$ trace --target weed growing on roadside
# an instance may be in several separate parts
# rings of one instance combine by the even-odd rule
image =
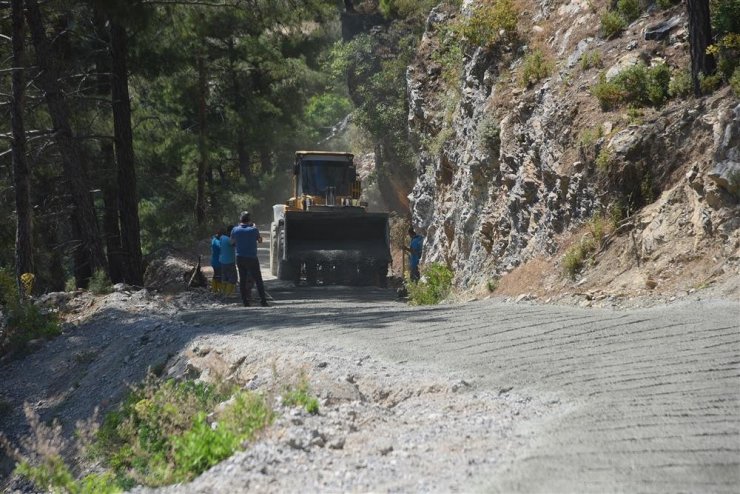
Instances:
[[[309,414],[317,414],[319,410],[319,406],[318,399],[311,394],[307,378],[303,374],[295,387],[286,389],[282,396],[284,403],[289,406],[299,406],[304,408]]]
[[[498,288],[499,284],[499,280],[498,279],[488,280],[486,286],[488,291],[492,293]]]
[[[430,305],[437,304],[446,297],[450,292],[454,275],[452,271],[445,265],[438,263],[433,263],[424,267],[420,281],[416,282],[407,281],[407,286],[409,297],[409,302],[413,305]]]

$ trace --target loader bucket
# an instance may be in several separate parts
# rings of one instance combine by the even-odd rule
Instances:
[[[328,283],[330,277],[338,278],[339,283],[350,282],[353,278],[361,284],[373,277],[383,277],[379,283],[383,284],[390,259],[388,224],[388,215],[384,213],[368,213],[350,208],[339,208],[335,211],[308,212],[298,211],[286,211],[284,228],[285,238],[285,258],[300,269],[309,282],[313,281],[316,270],[323,272]]]

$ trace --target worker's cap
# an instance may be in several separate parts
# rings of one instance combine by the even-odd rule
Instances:
[[[240,222],[242,223],[246,223],[250,221],[251,217],[250,218],[250,213],[247,211],[243,211],[240,216]]]

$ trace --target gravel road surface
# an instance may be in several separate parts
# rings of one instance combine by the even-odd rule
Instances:
[[[583,309],[565,306],[506,303],[488,300],[430,307],[413,307],[397,302],[389,290],[339,287],[295,288],[274,280],[267,283],[274,305],[270,308],[231,308],[218,313],[195,311],[183,316],[184,321],[219,326],[219,332],[207,338],[210,346],[236,348],[243,344],[284,345],[298,354],[305,351],[324,356],[360,354],[394,376],[412,375],[449,376],[466,384],[468,396],[516,397],[517,411],[500,409],[500,423],[506,422],[507,433],[497,438],[501,442],[467,452],[469,465],[476,453],[491,456],[469,474],[436,470],[444,482],[425,484],[420,490],[441,491],[540,492],[737,492],[740,487],[740,305],[736,302],[695,300],[651,308],[623,310]],[[380,478],[365,484],[337,484],[339,490],[411,489],[414,484],[385,485]],[[469,427],[477,415],[469,412],[462,424],[444,417],[437,418],[476,443]]]

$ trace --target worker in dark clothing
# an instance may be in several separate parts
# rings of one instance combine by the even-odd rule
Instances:
[[[257,255],[257,244],[262,242],[262,238],[257,228],[251,221],[250,215],[247,211],[241,213],[240,224],[232,230],[231,239],[231,243],[235,246],[236,256],[236,262],[240,279],[240,290],[242,301],[244,306],[250,306],[249,294],[252,290],[248,288],[247,283],[250,278],[256,283],[262,306],[267,308],[268,304],[266,298],[265,290]]]
[[[415,232],[411,226],[408,231],[411,240],[409,247],[403,247],[403,250],[409,253],[410,280],[414,282],[419,282],[420,277],[419,265],[422,253],[423,243],[423,237]]]

